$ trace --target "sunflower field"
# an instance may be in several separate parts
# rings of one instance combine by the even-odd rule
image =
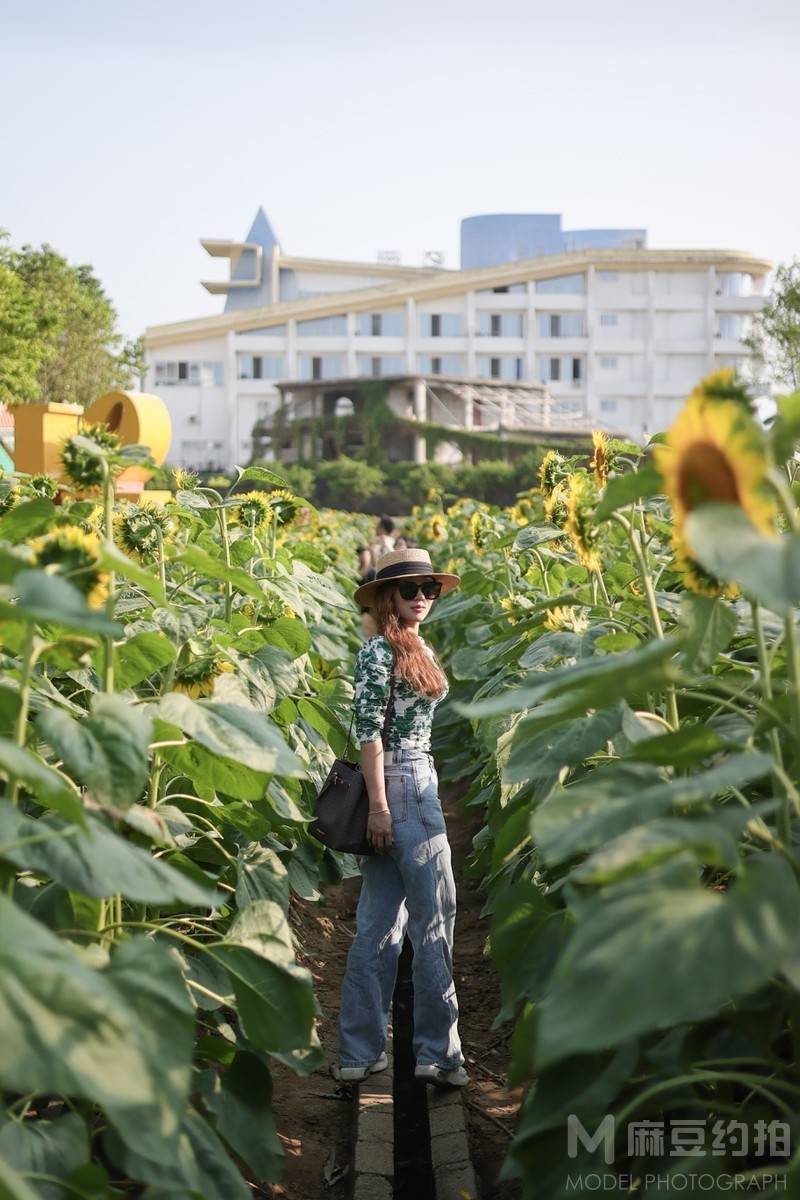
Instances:
[[[445,661],[452,688],[433,729],[441,780],[458,789],[478,828],[467,870],[485,894],[486,968],[500,977],[502,1004],[495,1026],[512,1029],[510,1082],[529,1085],[504,1170],[530,1200],[565,1196],[576,1176],[610,1178],[602,1142],[567,1153],[570,1114],[591,1134],[610,1113],[615,1121],[612,1195],[664,1193],[644,1173],[701,1172],[711,1180],[732,1170],[767,1196],[800,1192],[793,1150],[800,1096],[800,647],[800,518],[794,447],[800,439],[800,395],[784,398],[769,431],[757,420],[748,391],[727,371],[699,383],[672,428],[643,448],[595,435],[592,459],[547,453],[538,479],[508,509],[432,493],[406,524],[441,568],[459,571],[463,586],[437,603],[425,627]],[[263,467],[246,468],[224,494],[183,471],[171,503],[114,501],[116,473],[149,457],[100,427],[88,427],[62,447],[68,486],[41,475],[0,478],[0,775],[6,781],[0,804],[0,1195],[15,1200],[100,1200],[133,1194],[149,1200],[245,1200],[253,1183],[279,1180],[284,1165],[270,1105],[275,1060],[304,1076],[323,1066],[311,974],[296,961],[289,906],[358,871],[355,859],[327,851],[307,833],[317,789],[344,743],[352,692],[349,667],[360,639],[352,600],[357,547],[374,518],[315,510]],[[630,1131],[667,1121],[672,1142],[641,1143]]]
[[[720,371],[699,383],[671,428],[644,450],[595,434],[592,460],[547,453],[539,482],[505,510],[462,499],[448,506],[434,493],[415,511],[413,533],[462,578],[462,587],[438,603],[428,622],[452,678],[451,700],[434,731],[442,776],[465,791],[464,804],[483,817],[467,867],[484,892],[490,932],[484,954],[500,975],[503,1002],[495,1026],[513,1022],[510,1081],[529,1085],[503,1176],[519,1179],[525,1197],[554,1200],[576,1190],[575,1178],[603,1180],[603,1194],[658,1196],[692,1172],[704,1175],[706,1192],[731,1171],[763,1195],[800,1194],[800,1156],[792,1152],[800,1124],[800,666],[797,622],[800,599],[800,517],[794,448],[800,437],[800,394],[784,398],[768,431],[756,418],[750,396],[729,371]],[[610,1113],[615,1123],[613,1168],[600,1141],[567,1151],[570,1113],[592,1134]],[[662,1126],[661,1140],[638,1139],[636,1124]]]
[[[13,1200],[140,1195],[150,1200],[247,1200],[248,1182],[277,1180],[284,1155],[272,1119],[270,1064],[276,1059],[304,1076],[322,1063],[311,974],[297,964],[287,913],[292,895],[317,900],[320,886],[356,872],[355,860],[326,850],[306,833],[315,793],[336,753],[342,753],[351,692],[346,669],[358,639],[351,599],[360,518],[314,511],[260,467],[240,471],[234,494],[222,495],[183,472],[175,499],[167,505],[114,503],[114,476],[126,466],[149,461],[144,447],[123,447],[103,428],[87,428],[62,448],[69,487],[39,475],[0,480],[0,773],[6,781],[0,805],[0,1082],[0,1194]]]

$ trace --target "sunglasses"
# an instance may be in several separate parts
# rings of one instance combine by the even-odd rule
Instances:
[[[438,598],[441,592],[442,586],[441,581],[437,580],[431,580],[420,583],[413,581],[408,580],[404,581],[400,581],[397,585],[399,593],[403,600],[409,601],[415,598],[420,590],[425,599],[432,600]]]

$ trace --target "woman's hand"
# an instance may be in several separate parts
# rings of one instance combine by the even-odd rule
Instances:
[[[386,809],[368,814],[367,831],[367,838],[377,851],[382,851],[388,848],[392,843],[392,820],[390,810]]]

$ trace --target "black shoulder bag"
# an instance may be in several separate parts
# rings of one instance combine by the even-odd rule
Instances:
[[[375,849],[367,838],[367,830],[369,799],[366,784],[360,765],[346,757],[336,759],[316,798],[314,819],[308,829],[311,834],[330,849],[362,855],[374,855]],[[393,708],[395,680],[393,656],[390,690],[382,731],[382,742],[385,748]],[[355,708],[353,709],[345,751],[345,756],[349,753]]]

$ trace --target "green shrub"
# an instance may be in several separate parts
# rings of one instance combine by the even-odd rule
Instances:
[[[321,463],[316,468],[317,498],[321,503],[350,510],[362,509],[366,508],[368,500],[383,489],[386,481],[383,471],[364,462],[344,456],[335,460]]]
[[[464,464],[456,470],[456,483],[459,494],[490,503],[502,504],[513,498],[515,490],[515,468],[513,464],[495,460],[488,460],[475,466]]]

